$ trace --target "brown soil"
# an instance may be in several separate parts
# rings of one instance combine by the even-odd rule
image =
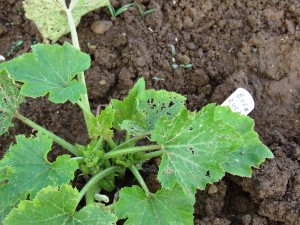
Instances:
[[[222,103],[237,87],[244,87],[252,93],[256,102],[255,110],[249,115],[256,121],[256,128],[263,142],[271,148],[276,157],[264,163],[254,174],[251,179],[227,176],[220,182],[216,184],[217,192],[209,195],[207,190],[198,192],[195,207],[195,224],[277,225],[282,224],[293,225],[300,224],[300,121],[300,8],[300,2],[296,0],[259,0],[255,1],[241,0],[208,0],[204,1],[194,0],[176,0],[172,1],[154,0],[139,1],[147,8],[155,8],[155,12],[147,15],[143,21],[135,8],[129,10],[113,21],[113,27],[104,34],[96,34],[91,31],[91,24],[96,20],[111,20],[108,10],[103,9],[90,13],[83,18],[78,29],[82,49],[90,54],[93,60],[91,69],[87,71],[86,75],[91,104],[94,111],[100,104],[107,104],[111,98],[123,98],[138,78],[142,76],[146,79],[148,88],[165,89],[178,92],[187,97],[189,110],[199,109],[210,102]],[[44,99],[29,100],[20,108],[23,114],[73,143],[85,143],[87,139],[80,109],[70,104],[56,106]],[[15,41],[23,40],[24,44],[16,48],[8,59],[29,51],[32,43],[41,38],[32,22],[25,20],[20,0],[0,0],[0,54],[5,56]],[[19,133],[29,134],[34,131],[17,121],[9,134],[0,138],[1,154],[3,154],[13,139],[13,135]],[[175,45],[178,63],[193,63],[193,69],[171,68],[172,59],[170,45]],[[126,2],[121,0],[112,2],[116,8]],[[150,173],[149,182],[157,185],[152,178],[156,176]],[[60,42],[70,39],[66,35]],[[55,146],[54,151],[61,151],[59,147]]]

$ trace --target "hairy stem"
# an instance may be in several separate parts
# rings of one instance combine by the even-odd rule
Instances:
[[[162,156],[162,155],[164,152],[164,150],[158,150],[160,151],[156,151],[148,153],[147,153],[139,159],[141,159],[141,161],[142,161],[157,157]]]
[[[118,149],[121,149],[127,146],[128,145],[133,144],[138,141],[148,136],[146,135],[140,135],[142,136],[137,136],[133,138],[127,140],[110,151],[114,151]]]
[[[31,127],[44,134],[47,135],[52,138],[52,140],[70,152],[76,156],[80,156],[81,154],[79,150],[76,147],[60,137],[56,135],[50,131],[44,128],[27,118],[18,113],[14,116],[23,122]]]
[[[117,166],[115,166],[104,170],[93,176],[85,185],[81,190],[78,197],[77,202],[77,206],[81,200],[86,193],[95,185],[102,179],[107,176],[111,174],[122,170],[122,168]]]
[[[94,184],[96,185],[90,187],[86,193],[85,197],[86,199],[86,205],[90,205],[94,204],[94,197],[97,184]]]
[[[104,140],[102,136],[98,139],[98,140],[95,146],[94,145],[94,149],[103,149],[103,140]]]
[[[80,50],[79,40],[78,37],[76,29],[76,27],[72,14],[72,10],[67,8],[66,4],[65,6],[65,11],[67,15],[68,23],[70,28],[73,46],[79,50]],[[90,106],[88,97],[87,93],[81,95],[81,100],[84,105],[88,110],[90,113]],[[84,117],[86,124],[88,131],[90,127],[90,115],[83,110]],[[86,87],[85,77],[83,72],[78,74],[78,80]]]
[[[113,149],[117,147],[117,144],[112,140],[114,139],[108,139],[107,142],[110,148]]]
[[[117,150],[108,152],[103,155],[102,159],[105,160],[112,158],[113,158],[124,155],[129,154],[140,152],[148,151],[153,150],[161,150],[162,148],[162,146],[160,145],[151,145],[147,146],[141,146],[128,148],[122,149]]]
[[[150,192],[144,180],[141,175],[137,169],[134,165],[131,165],[129,168],[135,177],[138,181],[144,191],[149,198]]]

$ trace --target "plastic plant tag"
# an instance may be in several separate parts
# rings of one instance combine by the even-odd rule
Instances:
[[[248,115],[254,108],[255,104],[252,96],[248,91],[242,88],[238,88],[235,92],[230,95],[222,104],[222,106],[229,106],[233,112],[238,112],[244,115]]]

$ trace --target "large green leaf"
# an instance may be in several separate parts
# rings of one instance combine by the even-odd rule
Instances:
[[[23,82],[24,84],[21,89],[21,94],[31,97],[38,97],[43,96],[49,93],[49,100],[55,103],[63,103],[69,100],[74,103],[80,99],[80,95],[86,93],[86,87],[77,80],[73,79],[77,74],[89,68],[90,64],[90,57],[86,54],[81,52],[73,47],[69,43],[65,43],[64,46],[43,44],[32,45],[33,53],[28,53],[18,57],[8,62],[0,64],[0,68],[6,68],[10,74],[15,80]]]
[[[64,185],[59,188],[55,187],[48,187],[41,190],[32,201],[21,201],[17,208],[14,208],[4,221],[4,225],[30,225],[34,224],[39,225],[48,225],[50,224],[57,225],[111,225],[116,223],[116,216],[103,209],[100,204],[89,205],[83,208],[78,212],[75,211],[77,206],[79,194],[77,190],[68,185]]]
[[[114,124],[113,124],[115,128],[120,130],[121,128],[121,124],[126,120],[143,121],[141,113],[138,111],[136,107],[137,103],[136,99],[142,91],[146,90],[145,89],[145,82],[143,78],[140,78],[129,92],[128,96],[123,99],[125,100],[121,101],[114,99],[112,101],[113,110],[114,109],[116,110],[115,115]]]
[[[252,171],[251,166],[256,167],[256,168],[267,158],[272,158],[274,157],[271,151],[260,141],[257,133],[253,129],[254,125],[254,121],[249,117],[243,115],[239,113],[232,112],[229,107],[222,107],[220,106],[216,108],[215,114],[215,118],[221,120],[231,126],[243,137],[244,141],[238,148],[237,150],[231,153],[226,161],[222,163],[222,168],[226,171],[234,175],[245,177],[245,176],[249,177],[252,175]]]
[[[26,13],[26,17],[31,20],[33,20],[44,37],[56,41],[62,36],[70,32],[66,11],[68,10],[66,5],[65,0],[38,0],[40,1],[32,0],[24,0],[24,6]],[[72,0],[69,7],[71,11],[72,15],[74,21],[76,26],[78,25],[82,16],[89,12],[101,7],[109,5],[109,0]]]
[[[52,186],[56,186],[68,183],[72,179],[74,178],[74,173],[78,166],[76,162],[71,159],[69,155],[58,156],[55,162],[51,163],[47,160],[47,153],[51,150],[52,140],[47,136],[39,134],[38,133],[36,137],[25,138],[23,135],[16,136],[16,144],[10,147],[8,152],[0,162],[0,221],[20,200],[24,200],[28,197],[33,198],[41,189],[50,185]]]
[[[119,219],[124,219],[128,218],[125,223],[125,225],[173,225],[193,225],[193,214],[194,196],[189,196],[185,195],[181,188],[177,185],[171,190],[163,189],[154,194],[147,196],[141,188],[137,186],[122,188],[119,194],[120,197],[115,207],[115,212]]]
[[[160,118],[164,116],[170,119],[180,112],[185,106],[184,105],[185,101],[185,97],[181,95],[174,92],[170,92],[163,90],[146,90],[142,92],[137,96],[137,109],[141,116],[139,117],[144,119],[139,121],[133,120],[126,120],[121,124],[122,129],[126,130],[133,134],[140,134],[149,133],[154,130],[157,122]]]
[[[7,71],[8,70],[2,69],[4,70],[0,70],[0,135],[8,131],[8,127],[12,126],[12,120],[14,116],[14,115],[18,110],[18,106],[23,102],[24,98],[20,95],[19,90],[13,79],[10,76]]]
[[[228,159],[228,155],[235,150],[241,144],[243,140],[239,134],[230,126],[220,120],[215,120],[214,115],[216,105],[210,104],[203,108],[201,112],[190,113],[185,109],[177,116],[172,121],[164,117],[159,120],[156,126],[156,130],[152,132],[151,139],[164,146],[164,152],[161,163],[159,168],[158,179],[161,183],[163,187],[170,189],[175,183],[179,184],[187,194],[194,195],[196,188],[204,189],[207,183],[212,183],[217,181],[223,177],[225,173],[221,165]]]

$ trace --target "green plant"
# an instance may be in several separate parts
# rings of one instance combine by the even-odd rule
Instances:
[[[138,9],[140,13],[142,18],[144,19],[144,17],[148,14],[152,12],[155,12],[155,9],[151,9],[144,11],[141,7],[136,0],[134,0],[134,3]]]
[[[43,0],[38,3],[34,0],[25,0],[25,9],[27,18],[31,19],[36,23],[44,37],[55,41],[62,35],[71,31],[73,46],[67,42],[63,46],[46,44],[37,44],[32,46],[32,51],[0,65],[0,135],[4,134],[12,124],[12,119],[16,118],[38,131],[36,135],[28,137],[21,135],[16,136],[16,143],[11,146],[0,163],[0,219],[5,224],[71,224],[102,225],[115,224],[118,219],[127,219],[125,224],[193,224],[193,208],[196,190],[205,188],[206,184],[220,180],[226,172],[241,176],[252,176],[251,166],[258,167],[265,159],[273,157],[271,151],[263,145],[253,129],[254,123],[250,118],[233,112],[227,107],[209,104],[200,111],[190,112],[185,107],[185,97],[179,94],[162,90],[145,90],[145,80],[140,78],[123,101],[113,99],[109,105],[98,115],[93,115],[90,110],[83,71],[90,67],[90,57],[79,50],[79,42],[77,36],[76,27],[82,15],[99,7],[108,5],[109,1],[72,0],[68,8],[64,0],[54,1]],[[50,101],[59,104],[69,101],[79,106],[82,110],[90,140],[87,145],[74,144],[70,143],[20,114],[18,109],[26,97],[36,98],[47,95]],[[162,189],[155,193],[150,192],[139,171],[144,161],[160,155],[162,159],[159,167],[158,178]],[[125,170],[130,170],[140,185],[120,189],[118,201],[107,204],[108,198],[102,191],[114,191],[116,180],[124,178]],[[72,154],[59,155],[54,162],[48,162],[47,155],[51,150],[54,141]],[[87,182],[80,191],[70,185],[76,170],[80,170],[87,178]],[[125,131],[125,138],[117,141],[114,137],[117,131]],[[140,145],[140,140],[148,141],[147,145]],[[52,13],[47,13],[50,8]],[[85,197],[85,202],[80,201]],[[77,210],[79,204],[81,209]]]
[[[115,10],[113,6],[111,5],[106,6],[108,7],[112,17],[115,18],[122,13],[128,10],[128,8],[134,5],[134,3],[128,3],[130,4],[126,4],[120,7],[119,9]]]
[[[176,64],[176,57],[175,59],[176,55],[176,50],[174,45],[169,45],[171,46],[172,60],[172,67],[173,69],[177,69],[178,67],[185,68],[189,68],[193,67],[193,64]]]

